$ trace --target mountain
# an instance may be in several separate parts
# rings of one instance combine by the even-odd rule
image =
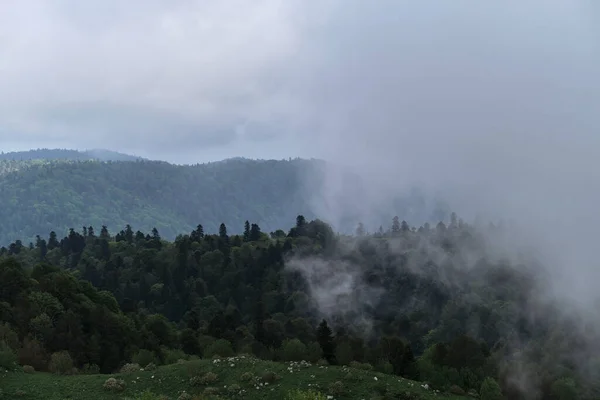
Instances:
[[[66,149],[51,149],[43,148],[33,150],[13,152],[4,153],[0,153],[0,160],[9,161],[22,161],[45,160],[57,160],[80,161],[92,160],[105,161],[132,161],[141,160],[141,157],[134,156],[105,149],[95,149],[82,151]]]
[[[80,230],[83,225],[92,225],[98,229],[105,224],[111,231],[123,229],[129,223],[136,229],[147,231],[156,227],[164,237],[173,238],[179,233],[192,231],[201,222],[207,230],[217,231],[222,222],[234,233],[243,229],[246,218],[268,231],[287,226],[300,212],[311,218],[306,193],[302,193],[301,173],[313,167],[314,161],[298,160],[288,161],[229,160],[225,162],[186,166],[174,165],[164,162],[142,160],[134,162],[65,161],[49,160],[18,165],[12,169],[8,168],[0,176],[0,244],[6,244],[19,238],[26,243],[33,240],[36,235],[46,235],[51,229],[62,235],[72,228]]]
[[[421,194],[415,192],[382,207],[372,207],[375,211],[369,215],[360,214],[369,197],[369,191],[357,176],[345,172],[336,178],[335,195],[326,194],[328,185],[325,161],[311,159],[259,160],[232,158],[217,162],[194,165],[175,165],[160,161],[152,161],[105,150],[84,151],[40,149],[28,152],[0,154],[0,247],[20,238],[25,243],[35,240],[36,235],[46,235],[51,229],[61,236],[72,228],[80,231],[83,225],[99,228],[105,224],[111,231],[122,230],[128,223],[136,230],[148,231],[156,227],[165,238],[174,239],[177,234],[191,231],[200,223],[209,231],[217,231],[223,222],[231,233],[242,232],[246,218],[268,232],[287,227],[300,213],[309,218],[318,217],[334,223],[336,231],[353,232],[359,221],[365,222],[368,231],[390,226],[392,217],[396,215],[410,222],[428,220],[436,222],[449,214],[426,204]]]

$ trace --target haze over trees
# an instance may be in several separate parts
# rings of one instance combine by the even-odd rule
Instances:
[[[14,360],[42,371],[54,368],[51,360],[66,359],[68,365],[87,371],[113,372],[129,362],[165,364],[188,355],[207,356],[246,353],[268,360],[322,360],[335,365],[369,365],[380,371],[426,382],[434,388],[455,393],[475,392],[487,399],[567,399],[597,399],[600,392],[597,345],[598,333],[593,325],[581,323],[580,316],[551,301],[541,301],[547,289],[539,265],[520,265],[489,255],[490,240],[512,232],[495,226],[471,226],[454,215],[450,221],[416,227],[395,218],[380,233],[349,236],[335,234],[328,224],[299,215],[291,228],[268,233],[250,219],[240,227],[241,235],[231,234],[234,228],[223,223],[212,233],[201,224],[171,241],[164,240],[158,228],[145,233],[128,224],[115,233],[102,226],[84,226],[61,238],[52,231],[30,247],[18,241],[0,249],[0,330],[2,367],[9,367]]]
[[[245,219],[255,221],[266,231],[285,229],[298,213],[314,219],[317,190],[322,183],[323,162],[318,160],[252,160],[240,158],[198,165],[175,165],[158,161],[139,160],[132,162],[119,160],[136,158],[105,150],[96,150],[94,154],[102,154],[104,158],[92,159],[89,152],[43,149],[27,152],[0,154],[0,246],[20,238],[24,243],[35,242],[36,235],[45,235],[52,230],[61,236],[68,233],[69,228],[87,225],[100,226],[105,225],[112,230],[120,229],[129,223],[144,231],[150,231],[155,226],[165,238],[174,239],[178,233],[195,229],[195,221],[201,220],[208,231],[217,231],[221,222],[230,227],[232,233],[241,233]],[[400,199],[394,212],[400,215],[407,214],[409,209],[417,210],[412,218],[425,219],[433,215],[439,218],[444,217],[444,211],[427,210],[422,204],[423,199],[417,195],[411,195],[404,199]],[[350,213],[337,229],[353,232],[356,216]],[[387,211],[380,216],[383,223],[387,218]]]

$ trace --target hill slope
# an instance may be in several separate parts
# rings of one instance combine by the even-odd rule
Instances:
[[[121,230],[129,223],[136,229],[147,231],[156,226],[164,237],[173,238],[179,233],[190,232],[201,222],[207,230],[217,231],[221,222],[225,223],[231,231],[242,231],[245,219],[259,223],[265,232],[288,226],[299,212],[311,216],[304,196],[299,172],[311,167],[311,162],[302,160],[286,161],[263,161],[233,160],[229,162],[191,166],[177,166],[162,162],[143,161],[131,162],[100,162],[88,161],[66,162],[53,161],[17,166],[0,177],[0,244],[6,244],[18,238],[26,243],[38,235],[45,235],[53,229],[61,236],[71,228],[79,230],[85,224],[99,228],[104,224],[111,230]]]
[[[425,400],[443,397],[449,399],[458,399],[463,397],[436,394],[431,390],[423,388],[421,383],[412,381],[396,376],[345,367],[322,367],[305,363],[293,362],[287,364],[259,360],[251,357],[238,356],[219,360],[198,360],[161,367],[154,371],[142,371],[113,375],[117,379],[122,379],[127,386],[123,392],[112,392],[103,388],[103,383],[112,376],[102,375],[57,376],[45,373],[26,374],[22,373],[9,373],[4,376],[2,386],[6,396],[12,396],[21,390],[28,399],[60,400],[71,397],[76,393],[85,393],[85,398],[91,400],[127,398],[159,399],[158,395],[166,396],[170,399],[176,399],[184,392],[191,394],[201,394],[209,387],[209,391],[218,393],[220,399],[251,399],[278,400],[285,399],[287,394],[295,390],[309,391],[316,390],[324,394],[332,395],[337,399],[370,399],[377,395],[386,395],[390,398]],[[192,385],[191,378],[200,377],[211,372],[217,375],[217,382],[205,385]],[[273,372],[280,378],[273,382],[263,379],[265,372]],[[150,392],[158,396],[140,397],[143,392]],[[334,384],[341,381],[342,386]],[[244,379],[244,374],[251,379]]]
[[[79,231],[83,225],[99,228],[104,224],[112,231],[119,231],[129,224],[136,230],[149,231],[155,226],[165,238],[173,239],[175,235],[191,231],[200,223],[209,231],[216,232],[221,223],[225,223],[230,232],[241,233],[246,219],[259,225],[266,232],[288,227],[299,213],[309,218],[336,216],[335,229],[346,232],[353,231],[359,221],[366,223],[371,230],[386,224],[395,214],[410,222],[428,220],[435,223],[445,216],[431,209],[424,201],[422,195],[413,193],[384,206],[373,207],[376,215],[360,215],[369,200],[369,191],[357,176],[344,171],[334,186],[334,197],[322,198],[321,188],[328,187],[322,179],[327,179],[326,164],[319,160],[254,160],[238,158],[200,165],[175,165],[164,162],[144,160],[108,151],[96,151],[94,160],[90,152],[42,149],[28,152],[1,154],[0,162],[0,247],[18,239],[26,243],[53,230],[59,235],[66,234],[71,227]]]
[[[104,149],[95,149],[83,151],[64,149],[50,149],[44,148],[34,150],[0,153],[0,160],[11,161],[49,160],[59,160],[82,161],[90,160],[107,161],[131,161],[142,160],[139,157]]]

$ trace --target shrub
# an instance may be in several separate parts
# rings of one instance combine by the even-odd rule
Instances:
[[[231,343],[227,340],[223,339],[220,339],[215,341],[208,346],[206,348],[204,352],[204,358],[212,358],[215,356],[226,357],[230,357],[235,354],[232,347]]]
[[[386,374],[393,374],[393,366],[390,362],[386,360],[383,360],[378,363],[376,370],[379,372]]]
[[[157,368],[156,364],[152,363],[147,364],[144,368],[147,371],[153,371],[157,369]]]
[[[362,381],[363,379],[364,378],[360,375],[355,374],[351,372],[349,372],[344,376],[344,380],[349,381]]]
[[[323,359],[319,359],[317,363],[318,366],[327,366],[330,364],[326,361],[328,360]]]
[[[341,396],[345,394],[346,390],[344,385],[341,381],[337,381],[329,385],[329,393],[334,396]]]
[[[100,372],[100,367],[96,364],[87,364],[86,362],[80,371],[82,375],[83,374],[90,375],[95,374],[99,374]]]
[[[33,366],[37,370],[45,370],[47,367],[49,362],[48,355],[42,344],[37,340],[29,337],[24,339],[23,344],[20,350],[18,355],[19,361],[22,365],[29,365]]]
[[[208,387],[204,389],[203,394],[209,396],[215,396],[219,394],[219,389],[215,387]]]
[[[460,386],[456,385],[452,385],[449,389],[449,391],[452,395],[453,394],[461,396],[465,396],[466,394],[465,390],[463,390]]]
[[[212,384],[218,381],[218,375],[212,372],[209,372],[204,375],[200,377],[201,376],[198,376],[191,378],[190,383],[191,385],[196,386],[201,386],[201,385],[205,386],[211,384]]]
[[[373,370],[373,366],[371,364],[367,363],[362,363],[355,361],[353,361],[348,365],[352,368],[368,371],[372,371]]]
[[[287,394],[286,400],[326,400],[327,396],[319,392],[311,390],[307,391],[296,390]]]
[[[35,372],[35,368],[32,366],[28,365],[24,365],[23,368],[23,372],[26,373],[30,374]]]
[[[283,359],[286,361],[300,361],[306,358],[307,349],[305,345],[301,341],[297,339],[293,339],[291,340],[287,340],[283,343],[282,350]]]
[[[496,381],[490,377],[486,377],[481,386],[480,392],[480,396],[481,400],[502,400],[503,396],[500,387]]]
[[[126,386],[125,382],[122,380],[118,380],[112,377],[107,379],[103,385],[103,388],[108,391],[117,392],[121,392],[125,390]]]
[[[250,372],[246,372],[242,374],[240,378],[240,381],[245,382],[249,382],[253,380],[255,375]]]
[[[132,373],[139,372],[141,368],[139,364],[131,363],[127,363],[120,369],[120,373],[124,374],[128,374]]]
[[[159,396],[155,394],[148,389],[147,390],[135,396],[134,400],[157,400],[161,399],[162,396]]]
[[[233,385],[228,386],[227,390],[230,395],[234,395],[239,394],[242,390],[241,386],[236,384],[231,384]]]
[[[61,351],[52,354],[49,365],[49,370],[53,373],[59,375],[65,375],[72,374],[74,368],[73,361],[68,351]]]
[[[139,365],[144,368],[149,364],[152,363],[157,364],[158,362],[156,355],[152,352],[152,351],[144,349],[140,349],[132,358],[132,362]]]
[[[313,363],[317,363],[322,356],[322,350],[320,346],[317,342],[312,342],[307,346],[307,350],[306,361]]]
[[[191,395],[184,391],[178,396],[177,400],[191,400],[194,398]]]
[[[261,377],[261,378],[263,381],[263,382],[271,384],[275,382],[281,378],[274,372],[272,371],[266,371]]]
[[[164,363],[166,365],[170,365],[175,364],[179,362],[179,360],[183,360],[187,359],[187,355],[181,350],[177,349],[171,349],[163,348],[161,352],[162,352]]]
[[[0,344],[0,368],[8,370],[14,370],[17,365],[17,357],[15,353],[3,340]]]

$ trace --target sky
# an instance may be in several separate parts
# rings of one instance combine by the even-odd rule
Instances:
[[[475,141],[478,155],[508,146],[525,137],[526,152],[551,140],[566,140],[566,131],[598,145],[596,137],[599,82],[597,72],[600,8],[594,1],[531,0],[498,2],[444,1],[278,0],[174,0],[88,0],[8,0],[0,3],[0,141],[4,151],[44,147],[91,148],[102,147],[180,163],[190,163],[237,156],[268,158],[304,157],[359,158],[366,163],[417,148],[423,158],[444,158],[449,150],[468,159]]]
[[[596,297],[600,268],[598,237],[600,193],[600,3],[596,0],[415,1],[401,0],[217,0],[5,0],[0,2],[0,151],[36,148],[104,148],[177,163],[195,163],[234,157],[266,158],[317,157],[357,172],[361,182],[345,182],[338,168],[327,169],[324,184],[313,188],[315,213],[334,225],[349,211],[366,223],[415,185],[439,194],[462,216],[509,220],[518,224],[511,246],[531,245],[554,271],[560,293],[585,302]]]
[[[194,163],[240,156],[259,158],[318,157],[353,168],[363,177],[365,200],[358,206],[366,211],[386,206],[386,201],[414,183],[443,192],[458,212],[520,219],[544,232],[555,229],[572,232],[578,227],[600,224],[596,211],[600,200],[600,4],[594,0],[543,0],[488,2],[460,0],[401,1],[323,0],[128,0],[8,0],[0,2],[0,148],[5,151],[44,147],[103,148],[179,163]],[[324,186],[316,189],[333,205],[348,192],[335,171],[330,171]],[[592,229],[577,237],[543,234],[544,239],[573,245],[569,252],[581,254],[581,247],[595,245]],[[589,251],[584,258],[596,259],[596,252]]]

